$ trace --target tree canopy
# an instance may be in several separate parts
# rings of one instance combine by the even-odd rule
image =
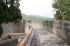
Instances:
[[[0,0],[0,30],[1,28],[0,33],[0,35],[2,31],[1,30],[2,30],[1,27],[2,29],[1,25],[4,21],[6,23],[11,22],[16,22],[17,20],[21,20],[22,19],[21,12],[19,8],[19,4],[20,6],[19,1],[21,0]]]
[[[60,20],[70,20],[70,12],[69,14],[70,10],[70,0],[54,0],[53,5],[52,5],[54,9],[55,7],[56,14],[55,15],[55,19]]]
[[[0,20],[1,24],[3,22],[11,22],[15,21],[20,20],[22,19],[21,12],[19,8],[19,4],[20,6],[19,1],[20,0],[1,0],[0,3]]]

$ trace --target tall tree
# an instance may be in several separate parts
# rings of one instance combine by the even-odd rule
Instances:
[[[70,20],[70,12],[69,14],[70,10],[70,0],[54,0],[53,5],[52,5],[54,9],[55,7],[56,15],[55,13],[55,18],[58,20]]]
[[[12,22],[16,22],[17,20],[21,20],[22,19],[21,12],[19,8],[19,4],[20,6],[19,1],[21,0],[0,0],[0,36],[3,31],[1,25],[4,21],[5,23]]]

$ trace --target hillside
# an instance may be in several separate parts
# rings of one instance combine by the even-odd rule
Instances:
[[[23,13],[22,14],[23,20],[38,20],[42,21],[49,20],[49,21],[53,20],[53,18],[49,18],[41,16],[35,15],[27,15]]]

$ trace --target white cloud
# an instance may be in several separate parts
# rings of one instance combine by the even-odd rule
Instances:
[[[52,5],[52,1],[54,0],[21,0],[20,2],[20,6],[21,12],[26,14],[29,15],[31,14],[36,15],[41,15],[42,16],[46,14],[54,14],[52,12],[53,10]]]

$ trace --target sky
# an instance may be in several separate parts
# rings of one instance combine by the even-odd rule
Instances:
[[[21,0],[20,3],[20,7],[19,7],[22,13],[29,15],[36,15],[45,16],[51,18],[55,17],[53,15],[53,11],[52,4],[53,0]]]

